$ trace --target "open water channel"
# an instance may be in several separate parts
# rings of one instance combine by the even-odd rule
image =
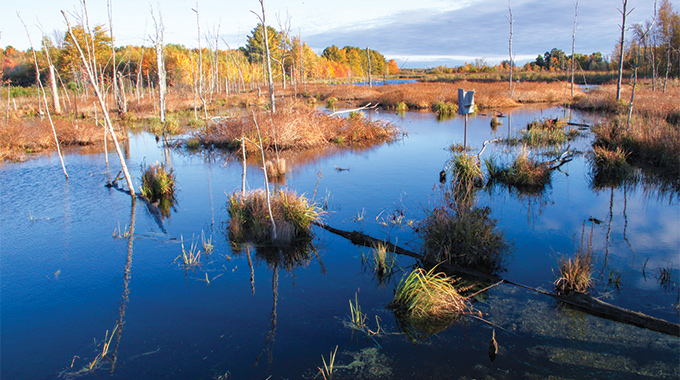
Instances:
[[[140,164],[168,161],[176,173],[179,190],[175,209],[161,222],[150,213],[144,203],[103,185],[120,170],[112,153],[108,168],[101,153],[69,152],[64,159],[71,179],[65,181],[56,155],[0,167],[0,345],[2,379],[110,378],[131,379],[313,379],[337,345],[336,378],[367,379],[643,379],[680,377],[680,339],[625,324],[612,322],[563,307],[547,296],[505,284],[494,287],[473,303],[494,326],[469,318],[437,334],[414,341],[401,332],[393,312],[386,307],[400,278],[418,264],[410,257],[398,257],[394,276],[381,284],[361,262],[369,251],[315,226],[315,251],[298,261],[282,261],[262,250],[233,251],[226,235],[226,195],[241,188],[241,162],[225,154],[162,149],[151,134],[131,135],[125,150],[129,167],[140,184]],[[511,248],[501,276],[526,285],[552,291],[558,257],[571,254],[579,247],[582,230],[592,231],[596,281],[594,294],[607,302],[678,323],[680,251],[680,206],[677,190],[648,180],[617,187],[594,185],[586,154],[581,154],[552,174],[551,183],[542,193],[527,195],[498,186],[477,191],[476,204],[489,207]],[[440,121],[431,113],[396,114],[382,111],[369,115],[398,125],[405,133],[395,142],[364,150],[341,149],[295,162],[282,186],[316,200],[328,210],[323,222],[342,230],[356,230],[419,251],[421,243],[408,221],[417,221],[441,199],[439,173],[453,154],[446,148],[463,140],[463,118]],[[516,134],[534,119],[565,116],[564,108],[514,108],[494,132],[488,115],[469,118],[468,142],[476,153],[485,140]],[[180,242],[199,242],[201,235],[212,240],[214,252],[202,255],[200,268],[187,271],[174,261],[181,252]],[[382,334],[369,337],[348,327],[349,302],[356,296],[372,330],[380,326]],[[255,163],[248,166],[248,188],[263,188],[262,172]],[[503,158],[515,155],[515,150],[492,144],[481,156]],[[571,143],[571,150],[586,153],[593,137],[588,132]],[[498,357],[492,363],[486,350],[494,327],[499,348]],[[87,369],[108,342],[109,354],[91,370]],[[574,113],[571,121],[593,124],[593,115]],[[133,224],[132,239],[124,234]]]

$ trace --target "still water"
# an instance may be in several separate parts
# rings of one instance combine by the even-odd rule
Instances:
[[[386,307],[400,278],[416,264],[414,258],[398,257],[396,276],[381,285],[362,263],[361,255],[370,252],[324,230],[315,230],[315,253],[289,266],[256,249],[234,253],[225,235],[227,195],[241,188],[241,163],[226,154],[164,150],[150,134],[132,135],[125,149],[129,166],[139,184],[141,163],[168,162],[175,170],[180,191],[170,217],[158,221],[142,202],[132,203],[129,196],[103,185],[119,171],[114,155],[108,168],[102,154],[69,153],[65,159],[70,179],[65,181],[56,155],[0,167],[1,379],[111,378],[130,379],[312,379],[337,345],[336,378],[392,379],[471,378],[509,379],[582,378],[594,379],[677,378],[680,374],[680,339],[562,308],[548,297],[506,284],[495,287],[473,304],[493,326],[473,319],[414,343],[400,331],[393,313]],[[501,188],[479,190],[476,204],[489,207],[512,248],[502,276],[533,287],[552,291],[558,257],[576,251],[582,231],[592,229],[597,296],[607,302],[678,323],[680,248],[680,205],[677,192],[649,183],[618,187],[594,186],[586,154],[581,154],[552,174],[551,184],[540,194],[527,195]],[[361,231],[419,252],[420,241],[407,221],[417,221],[440,200],[439,173],[453,154],[446,148],[463,140],[463,118],[437,122],[435,114],[374,112],[366,117],[392,122],[405,133],[395,142],[366,150],[340,150],[298,158],[282,186],[314,199],[328,211],[323,220],[335,228]],[[574,122],[592,124],[596,117],[555,108],[523,108],[510,111],[496,131],[489,127],[490,116],[478,115],[469,119],[467,141],[476,153],[484,141],[515,134],[531,120],[569,115]],[[201,243],[201,236],[212,241],[214,252],[202,255],[200,268],[187,271],[174,260],[181,252],[180,241]],[[379,323],[383,333],[369,338],[348,327],[349,305],[356,295],[373,331]],[[503,160],[517,153],[514,149],[492,144],[482,155]],[[248,166],[248,187],[263,188],[262,173],[255,163]],[[497,359],[491,363],[487,350],[493,327],[500,347]],[[586,153],[592,139],[585,131],[569,148]],[[106,358],[87,370],[107,344]],[[671,272],[671,281],[660,281],[663,268]],[[405,216],[401,224],[389,222],[393,214]]]

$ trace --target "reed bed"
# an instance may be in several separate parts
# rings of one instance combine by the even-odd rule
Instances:
[[[619,150],[627,153],[627,163],[641,167],[666,177],[676,178],[680,177],[680,127],[670,124],[665,120],[658,117],[644,117],[634,116],[628,125],[626,116],[620,115],[598,125],[593,128],[596,138],[592,146],[604,148],[609,151],[615,151]]]
[[[346,145],[358,147],[368,146],[396,139],[397,129],[389,124],[377,121],[371,121],[362,117],[353,117],[329,116],[316,109],[299,102],[291,102],[277,106],[277,113],[272,116],[266,112],[260,112],[256,114],[257,123],[260,127],[263,148],[268,151],[304,150],[319,147],[335,145]],[[196,133],[196,138],[204,145],[213,145],[230,149],[240,149],[240,140],[244,135],[247,140],[259,142],[253,116],[229,119],[221,123],[213,124]],[[259,147],[252,143],[247,143],[246,152],[259,152]]]
[[[458,88],[475,91],[475,103],[477,107],[482,109],[489,108],[515,107],[525,103],[545,103],[571,101],[571,97],[565,98],[567,94],[565,82],[544,83],[540,82],[524,82],[516,83],[512,95],[508,89],[507,82],[474,82],[462,80],[453,83],[431,82],[410,83],[397,85],[378,86],[371,88],[364,86],[345,85],[325,86],[319,86],[316,90],[322,99],[332,97],[353,104],[379,103],[386,108],[395,109],[402,103],[410,109],[432,109],[438,103],[458,104]],[[583,95],[581,91],[577,90],[574,95]]]
[[[276,226],[277,240],[273,239],[273,225],[271,221],[267,201],[267,196],[265,190],[251,190],[243,196],[239,191],[228,196],[227,207],[230,218],[228,228],[230,240],[235,244],[249,242],[259,245],[290,245],[298,241],[311,241],[311,222],[320,220],[323,211],[315,204],[310,202],[304,197],[291,192],[280,190],[273,193],[270,198],[272,215]]]

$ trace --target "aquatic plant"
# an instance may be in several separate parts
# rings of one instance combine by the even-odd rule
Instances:
[[[555,281],[555,286],[558,291],[565,292],[577,291],[578,292],[585,292],[592,287],[593,283],[592,276],[593,269],[592,238],[592,228],[586,244],[584,247],[584,231],[582,231],[581,242],[579,247],[573,257],[561,257],[558,264],[558,277]]]
[[[266,170],[269,179],[275,179],[284,177],[287,171],[287,167],[286,160],[282,158],[277,158],[272,160],[268,160],[265,162]]]
[[[418,227],[419,234],[423,239],[423,254],[426,261],[433,263],[446,262],[463,267],[490,273],[498,272],[502,267],[509,246],[502,233],[496,230],[497,221],[490,217],[491,209],[487,207],[458,207],[454,209],[448,206],[440,206],[427,211],[425,219],[421,221]]]
[[[379,284],[383,285],[394,275],[394,267],[396,263],[396,258],[393,252],[389,251],[386,245],[382,244],[379,244],[373,248],[369,254],[361,253],[362,267],[365,269],[369,269],[373,274],[374,278],[378,279]]]
[[[282,190],[274,192],[271,197],[271,204],[272,214],[277,230],[277,241],[273,241],[272,230],[273,226],[269,214],[266,198],[265,190],[252,190],[244,195],[237,191],[228,197],[227,207],[230,218],[228,229],[230,238],[235,244],[249,241],[258,244],[290,245],[297,240],[311,240],[311,222],[319,220],[323,212],[315,203],[311,203],[304,197]]]
[[[352,328],[358,330],[363,331],[366,327],[367,315],[361,311],[361,308],[358,302],[358,296],[355,292],[355,302],[349,301],[350,309],[350,324]]]
[[[151,202],[155,202],[161,200],[174,200],[175,188],[175,179],[174,168],[167,169],[164,164],[160,164],[157,162],[147,167],[142,166],[142,184],[141,193]]]
[[[442,331],[465,315],[473,314],[473,309],[468,299],[461,294],[462,290],[457,289],[454,285],[455,281],[441,272],[435,272],[438,268],[434,267],[428,271],[422,268],[417,268],[401,280],[395,292],[394,298],[387,307],[393,309],[402,330],[411,338],[414,343],[430,335]]]
[[[450,102],[439,102],[435,103],[432,108],[437,115],[440,120],[452,117],[456,115],[458,111],[458,105]]]
[[[551,181],[551,171],[547,163],[543,162],[539,162],[529,157],[526,146],[509,166],[497,164],[493,158],[485,159],[485,164],[487,169],[487,173],[491,182],[497,181],[516,188],[523,191],[532,192],[542,191],[547,184]]]
[[[187,250],[184,245],[183,237],[181,236],[180,243],[181,241],[181,254],[175,258],[174,262],[178,262],[184,266],[185,270],[192,269],[200,265],[201,252],[198,248],[192,236],[192,241],[189,249]]]
[[[445,163],[445,170],[452,173],[455,180],[453,181],[464,183],[474,183],[481,180],[483,176],[479,163],[476,157],[465,152],[454,154],[452,158]]]
[[[631,177],[634,171],[632,167],[628,164],[627,159],[628,154],[620,146],[612,150],[603,146],[594,146],[592,153],[589,157],[591,164],[592,162],[594,178],[598,183],[624,180]]]
[[[395,107],[397,112],[399,113],[403,113],[407,111],[408,111],[409,108],[407,104],[406,103],[402,101],[403,102],[398,102]]]
[[[326,108],[333,110],[335,110],[335,107],[337,102],[337,98],[333,97],[330,97],[326,99]]]
[[[321,375],[324,380],[330,380],[334,379],[335,373],[335,358],[337,353],[338,345],[335,349],[331,354],[330,352],[328,364],[322,354],[323,368],[318,367],[320,376]]]

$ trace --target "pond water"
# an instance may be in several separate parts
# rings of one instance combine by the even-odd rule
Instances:
[[[494,287],[473,304],[493,326],[471,318],[415,343],[400,331],[393,313],[386,307],[400,278],[416,264],[414,258],[397,257],[398,272],[382,285],[362,264],[362,253],[370,252],[324,230],[315,228],[315,252],[300,262],[283,263],[270,254],[253,249],[234,253],[223,230],[228,219],[225,196],[241,188],[241,163],[225,155],[164,150],[150,134],[132,135],[125,148],[128,163],[139,184],[140,164],[167,161],[174,168],[180,189],[175,210],[163,222],[156,219],[143,203],[103,185],[118,172],[117,157],[111,154],[108,168],[102,154],[69,153],[65,159],[70,179],[65,181],[56,155],[0,167],[1,378],[8,379],[100,378],[143,379],[313,379],[336,346],[336,378],[393,379],[449,378],[532,379],[588,379],[677,378],[680,374],[680,339],[585,314],[561,307],[546,296],[506,284]],[[551,183],[541,194],[521,194],[498,187],[478,191],[475,203],[488,207],[512,249],[502,277],[530,286],[552,291],[558,257],[576,251],[583,230],[592,231],[596,281],[594,293],[607,302],[678,323],[678,270],[680,266],[680,204],[677,192],[647,181],[621,187],[593,186],[587,157],[580,155],[553,173]],[[463,140],[463,118],[440,121],[431,113],[396,114],[379,111],[366,116],[391,122],[407,132],[398,141],[366,150],[340,150],[294,162],[283,186],[317,200],[328,210],[323,221],[337,229],[361,231],[419,252],[420,242],[407,220],[419,220],[441,197],[438,174],[453,154],[446,148]],[[497,131],[491,130],[489,115],[469,118],[467,143],[477,152],[485,140],[514,134],[536,118],[565,116],[564,108],[510,109]],[[201,235],[211,239],[215,251],[201,257],[201,268],[187,271],[175,261],[183,243],[199,242]],[[373,331],[379,322],[382,333],[371,338],[348,327],[349,303],[356,295]],[[253,164],[248,166],[248,187],[263,188],[262,172]],[[505,159],[515,150],[492,144],[482,155]],[[487,350],[493,327],[500,348],[497,359],[491,363]],[[586,134],[571,143],[571,149],[586,152],[593,137]],[[573,122],[592,124],[592,115],[573,113]],[[87,370],[108,343],[106,359]],[[670,281],[658,281],[664,268],[671,273]],[[403,214],[402,224],[389,222]]]

